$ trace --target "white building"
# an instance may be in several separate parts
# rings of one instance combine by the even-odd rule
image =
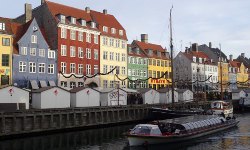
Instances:
[[[187,89],[179,89],[175,90],[178,92],[178,102],[188,102],[193,101],[193,92],[191,90]]]
[[[179,52],[177,56],[175,57],[174,62],[174,74],[175,72],[174,80],[179,82],[177,82],[177,86],[185,86],[180,88],[192,88],[192,91],[197,90],[201,91],[213,89],[217,89],[218,75],[218,65],[203,52],[196,50],[199,49],[195,47],[193,51],[186,50],[185,52]],[[186,84],[191,81],[192,81],[192,86],[190,84]],[[200,82],[193,83],[194,82],[198,80]],[[182,82],[180,81],[184,81],[184,83]]]
[[[100,106],[100,95],[101,95],[99,91],[91,88],[78,87],[71,90],[70,91],[70,101],[71,107],[89,107]]]
[[[172,90],[168,88],[161,88],[163,89],[159,89],[158,91],[160,95],[160,101],[159,99],[160,103],[165,104],[173,103],[172,102]],[[174,91],[174,102],[178,102],[178,92],[176,91]]]
[[[32,107],[37,109],[41,109],[58,108],[69,108],[70,106],[70,93],[66,90],[59,87],[45,87],[37,90],[32,91]]]
[[[160,100],[160,95],[158,91],[155,90],[150,88],[145,88],[147,89],[138,89],[138,92],[141,93],[143,100],[143,104],[158,104],[160,103],[159,98]]]
[[[0,88],[0,99],[1,111],[5,110],[8,111],[16,110],[22,109],[19,107],[21,106],[25,109],[29,109],[29,92],[23,89],[17,88],[19,87],[11,86],[5,86]],[[8,110],[8,105],[10,109]]]

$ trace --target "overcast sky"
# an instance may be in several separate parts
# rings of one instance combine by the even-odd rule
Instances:
[[[140,34],[145,33],[149,34],[149,42],[159,44],[169,49],[169,12],[172,5],[173,5],[173,36],[175,51],[176,55],[180,50],[184,51],[185,47],[189,47],[190,43],[207,44],[212,41],[212,47],[219,47],[219,42],[221,45],[221,49],[226,55],[233,54],[234,58],[243,53],[248,57],[250,57],[250,0],[49,0],[56,2],[83,9],[87,6],[94,10],[101,11],[106,8],[109,13],[114,15],[127,31],[128,39],[129,39],[128,43],[135,39],[140,40]],[[0,6],[0,16],[5,17],[13,18],[24,12],[24,3],[32,3],[33,8],[40,5],[40,0],[10,0],[6,1],[3,1]]]

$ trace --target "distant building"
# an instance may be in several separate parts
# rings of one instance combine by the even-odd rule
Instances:
[[[244,88],[248,87],[248,74],[247,69],[244,64],[244,63],[239,62],[235,60],[231,60],[229,61],[230,63],[230,68],[232,72],[233,70],[235,74],[236,72],[237,87],[240,88]]]
[[[46,36],[44,30],[39,27],[37,23],[35,18],[24,24],[12,23],[12,27],[14,36],[14,41],[13,45],[14,49],[13,56],[13,83],[20,88],[24,88],[37,89],[40,87],[55,86],[57,79],[57,69],[56,62],[57,54],[55,50],[51,50],[45,39]]]
[[[236,60],[239,62],[243,63],[245,66],[247,70],[248,76],[248,81],[249,79],[248,84],[249,86],[250,84],[250,58],[245,57],[245,53],[240,53],[242,54],[238,56]]]
[[[5,18],[0,17],[0,87],[4,85],[8,85],[12,83],[12,45],[13,40],[12,36],[11,23],[11,19]]]
[[[147,81],[148,75],[148,59],[146,54],[138,47],[133,47],[130,45],[128,45],[128,78],[130,79],[128,82],[128,88],[134,88],[132,89],[143,88],[147,88],[148,84],[148,79]],[[133,82],[137,80],[139,82]]]
[[[230,82],[229,87],[229,91],[232,91],[237,89],[237,78],[238,66],[237,62],[233,61],[233,57],[232,55],[228,56],[230,57],[229,62],[229,84]]]

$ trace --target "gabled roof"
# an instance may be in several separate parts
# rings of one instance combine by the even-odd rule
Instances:
[[[102,35],[110,36],[113,37],[125,40],[127,40],[126,32],[124,28],[123,27],[113,15],[107,14],[106,14],[99,12],[91,10],[91,16],[93,20],[97,23],[98,23],[99,30],[101,31]],[[108,32],[104,32],[103,30],[103,26],[109,27]],[[115,28],[116,29],[116,33],[114,34],[111,33],[111,28]],[[123,36],[119,35],[119,30],[123,30]]]
[[[140,93],[145,93],[151,90],[157,91],[151,88],[141,88],[143,89],[138,89],[136,90]]]
[[[13,34],[11,29],[11,25],[12,19],[8,18],[6,18],[0,17],[0,23],[5,23],[5,30],[0,30],[0,34],[7,34],[12,35]]]
[[[56,86],[47,86],[49,87],[44,87],[36,90],[32,90],[32,93],[41,93],[48,90],[55,88],[58,88],[63,90],[67,92],[69,92],[69,91],[60,87]]]
[[[249,59],[240,55],[239,55],[237,59],[237,61],[241,62],[248,68],[250,68],[250,63]]]
[[[194,62],[193,59],[193,57],[205,59],[207,60],[205,62],[201,62],[203,63],[211,65],[217,65],[212,62],[208,60],[210,60],[210,57],[205,53],[201,51],[195,52],[197,51],[189,51],[185,52],[180,52],[185,56],[192,62]],[[199,63],[198,61],[197,63]]]
[[[136,50],[136,47],[129,44],[127,44],[127,48],[131,47],[131,51],[128,50],[128,56],[141,57],[142,57],[146,58],[147,56],[144,51],[139,48],[140,53],[138,54]]]
[[[208,52],[206,51],[209,51],[211,55],[213,54],[213,56],[211,56],[209,57],[213,57],[211,58],[217,62],[219,57],[221,57],[226,60],[227,63],[228,61],[227,56],[218,48],[211,48],[209,47],[205,44],[201,45],[198,46],[198,51],[202,51],[206,53]]]
[[[140,41],[134,40],[132,43],[132,45],[136,47],[136,46],[140,48],[149,58],[164,59],[169,59],[168,53],[166,52],[164,48],[160,45],[149,43],[142,42]],[[148,55],[148,50],[152,50],[153,52],[153,54],[151,55],[152,56]],[[158,56],[156,52],[160,52],[162,53],[160,57]]]
[[[101,92],[97,90],[92,88],[78,87],[72,89],[68,92],[72,93],[76,93],[85,89],[90,89],[94,90],[98,92]]]
[[[236,61],[232,61],[230,60],[229,62],[231,66],[236,68],[240,68],[241,62]]]

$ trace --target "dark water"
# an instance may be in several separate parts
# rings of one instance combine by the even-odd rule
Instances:
[[[0,150],[164,150],[168,149],[187,150],[250,150],[250,113],[246,113],[244,114],[238,114],[237,118],[240,122],[238,126],[232,129],[205,137],[191,141],[187,143],[180,143],[169,145],[157,145],[146,147],[128,147],[127,145],[128,143],[126,139],[122,134],[127,131],[135,125],[128,125],[116,127],[112,127],[103,129],[98,129],[81,131],[56,134],[51,135],[34,137],[10,140],[0,141]]]

